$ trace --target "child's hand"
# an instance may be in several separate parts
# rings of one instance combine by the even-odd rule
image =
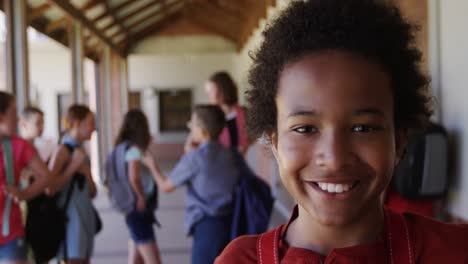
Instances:
[[[25,200],[24,194],[23,192],[19,190],[19,188],[12,186],[4,186],[3,189],[4,193],[9,196],[17,203],[18,203],[21,201]]]
[[[73,152],[71,160],[71,165],[73,165],[73,167],[79,168],[85,160],[86,158],[86,154],[84,150],[80,148],[78,148],[73,151]]]
[[[146,202],[144,198],[145,197],[137,197],[137,201],[136,206],[137,211],[141,212],[145,211],[146,207]]]

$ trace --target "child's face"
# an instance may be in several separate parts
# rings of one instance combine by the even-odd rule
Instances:
[[[214,82],[210,81],[209,81],[205,83],[205,93],[207,94],[208,100],[210,104],[220,105],[223,103],[222,100],[222,96],[217,86]]]
[[[198,143],[202,142],[206,140],[206,134],[203,127],[201,126],[200,121],[196,114],[194,113],[192,113],[191,119],[189,123],[189,127],[191,132],[192,139],[193,141]]]
[[[11,136],[15,134],[16,134],[16,129],[18,122],[17,111],[16,102],[12,102],[9,107],[5,113],[0,113],[0,135]]]
[[[32,114],[29,118],[25,119],[27,118],[21,120],[21,133],[27,137],[36,138],[40,137],[42,135],[44,128],[44,119],[42,115],[40,114]]]
[[[396,135],[394,125],[394,113],[392,89],[389,76],[377,66],[358,56],[343,52],[330,52],[304,56],[299,60],[288,65],[280,75],[278,92],[276,100],[278,129],[276,134],[272,135],[273,149],[279,165],[281,178],[285,186],[299,204],[304,209],[320,224],[341,226],[352,223],[367,213],[380,209],[379,197],[389,183],[396,161]]]
[[[85,140],[89,140],[91,137],[93,132],[96,130],[95,125],[95,119],[94,114],[91,113],[87,115],[87,116],[84,120],[80,121],[75,121],[73,126],[76,131],[78,134],[80,139],[84,141]]]

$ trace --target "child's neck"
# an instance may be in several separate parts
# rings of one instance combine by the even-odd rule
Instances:
[[[367,244],[378,240],[384,226],[384,221],[383,210],[380,206],[368,211],[366,215],[361,217],[359,221],[345,226],[332,226],[319,223],[309,215],[307,211],[299,205],[299,216],[289,227],[286,235],[286,239],[291,247],[295,247],[308,249],[325,256],[329,254],[332,249],[348,247],[363,244]]]

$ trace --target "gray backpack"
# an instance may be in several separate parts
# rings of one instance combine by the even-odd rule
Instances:
[[[127,163],[125,159],[125,154],[129,146],[128,142],[124,142],[117,145],[113,151],[107,156],[105,167],[106,177],[105,184],[109,191],[109,197],[112,207],[122,213],[127,214],[134,210],[136,197],[130,185],[130,184],[127,172]]]

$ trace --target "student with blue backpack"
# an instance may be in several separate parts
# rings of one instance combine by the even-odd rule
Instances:
[[[186,234],[193,236],[192,257],[192,264],[206,264],[213,263],[216,257],[230,241],[231,228],[233,209],[233,193],[238,182],[239,174],[233,152],[219,143],[218,138],[225,125],[225,119],[224,114],[218,106],[210,105],[198,105],[194,109],[189,126],[191,131],[190,140],[195,143],[193,148],[187,147],[186,153],[177,164],[169,177],[165,177],[154,161],[150,153],[146,154],[143,159],[145,163],[155,177],[159,188],[165,192],[170,192],[183,185],[187,186],[186,207],[186,212],[184,224]]]
[[[107,176],[107,185],[109,189],[113,206],[125,215],[125,219],[131,238],[129,245],[129,259],[128,263],[161,263],[160,255],[154,232],[153,225],[158,223],[154,214],[157,204],[157,188],[150,171],[147,170],[142,162],[143,155],[147,150],[151,142],[151,138],[147,119],[145,115],[141,110],[133,109],[128,112],[125,116],[117,138],[115,143],[116,147],[109,157],[106,164]]]

